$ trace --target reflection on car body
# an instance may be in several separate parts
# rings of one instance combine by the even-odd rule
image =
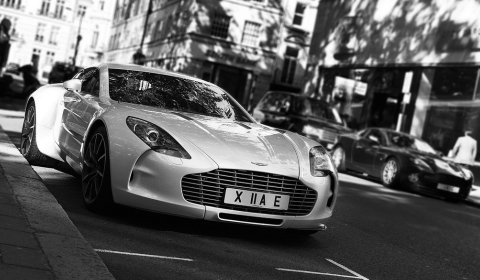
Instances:
[[[367,128],[357,133],[345,134],[339,136],[332,153],[333,160],[339,171],[351,171],[365,174],[380,179],[385,186],[400,188],[407,187],[426,193],[437,195],[453,200],[463,200],[467,198],[472,187],[473,175],[471,171],[451,162],[444,160],[427,142],[407,134],[388,129],[378,128]]]
[[[108,210],[112,202],[157,212],[199,219],[273,227],[298,229],[305,233],[312,233],[325,228],[325,224],[331,216],[335,205],[338,187],[336,170],[327,151],[315,141],[290,132],[280,132],[257,123],[229,94],[213,84],[173,72],[132,65],[102,64],[97,67],[86,68],[64,83],[44,86],[29,97],[22,135],[21,152],[32,164],[53,165],[59,160],[66,162],[82,175],[82,193],[85,206],[92,211]]]
[[[352,132],[346,127],[337,110],[331,107],[325,102],[288,92],[271,91],[265,94],[254,109],[253,115],[256,120],[266,125],[299,133],[320,143],[328,149],[332,149],[336,136],[340,133]]]

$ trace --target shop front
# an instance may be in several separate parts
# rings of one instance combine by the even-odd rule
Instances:
[[[366,68],[344,67],[320,68],[320,85],[321,98],[335,104],[339,107],[344,100],[338,98],[338,89],[345,85],[344,80],[348,80],[361,86],[363,91],[351,90],[346,94],[351,94],[350,112],[348,120],[348,124],[351,128],[360,129],[367,127],[383,127],[402,131],[424,139],[436,149],[447,155],[454,145],[459,136],[463,136],[466,130],[471,130],[473,138],[480,140],[480,127],[478,123],[480,116],[480,66],[469,66],[452,66],[422,67],[376,67]]]

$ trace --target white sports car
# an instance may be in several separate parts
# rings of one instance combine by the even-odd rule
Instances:
[[[22,134],[21,152],[30,163],[36,165],[51,166],[60,161],[66,162],[81,175],[83,199],[87,208],[93,211],[105,210],[115,203],[162,213],[200,219],[283,228],[299,229],[306,233],[312,233],[326,228],[325,223],[332,215],[338,190],[337,172],[329,155],[321,145],[314,141],[291,132],[274,129],[257,123],[229,94],[213,84],[181,74],[136,65],[102,64],[96,67],[86,68],[64,83],[43,86],[28,98]]]

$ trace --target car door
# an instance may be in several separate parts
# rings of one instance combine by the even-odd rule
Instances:
[[[360,137],[353,143],[352,152],[352,160],[358,169],[357,171],[365,173],[369,175],[373,175],[374,171],[374,164],[377,152],[380,146],[385,140],[381,132],[377,129],[371,129]]]
[[[83,141],[83,137],[86,131],[89,121],[93,116],[96,109],[94,105],[92,105],[92,98],[98,97],[99,91],[99,70],[96,68],[88,68],[74,77],[82,81],[82,87],[80,92],[78,92],[67,90],[63,98],[64,110],[62,117],[62,130],[59,143],[61,149],[73,159],[74,161],[79,162],[80,154],[80,149]]]
[[[255,109],[254,114],[261,117],[255,118],[263,124],[268,125],[274,127],[283,129],[287,129],[289,122],[287,114],[290,108],[291,102],[291,95],[286,93],[271,92],[266,95],[259,103]]]

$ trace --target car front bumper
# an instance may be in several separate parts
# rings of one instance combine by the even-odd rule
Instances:
[[[186,175],[204,173],[219,169],[218,165],[210,159],[206,157],[195,156],[195,161],[173,158],[148,149],[134,162],[128,172],[122,172],[121,179],[115,177],[112,186],[113,197],[117,203],[150,211],[191,218],[211,221],[235,223],[280,228],[289,228],[309,230],[320,230],[325,228],[325,224],[332,215],[338,188],[338,180],[332,177],[314,178],[303,178],[297,179],[317,193],[316,201],[308,214],[300,215],[269,214],[257,212],[249,212],[249,209],[232,209],[231,205],[223,204],[223,197],[225,193],[225,186],[220,186],[218,195],[219,205],[214,207],[200,203],[188,202],[183,193],[182,180]],[[112,169],[112,176],[116,173]]]

